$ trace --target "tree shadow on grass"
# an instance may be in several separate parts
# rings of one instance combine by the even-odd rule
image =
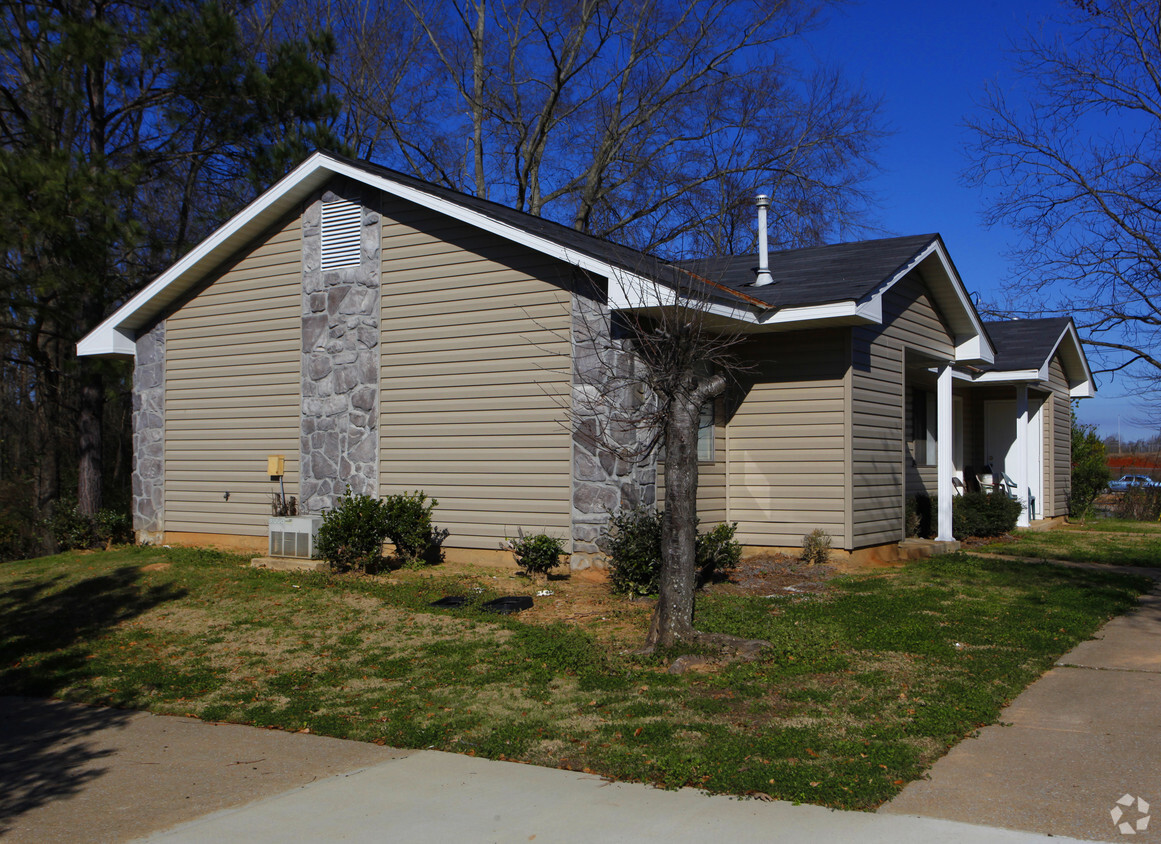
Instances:
[[[97,673],[87,645],[117,625],[159,605],[183,597],[187,591],[171,584],[148,585],[142,582],[139,568],[127,566],[62,586],[66,576],[15,581],[0,593],[0,694],[27,697],[0,697],[0,797],[0,835],[10,826],[12,818],[46,802],[72,795],[105,770],[92,763],[110,753],[84,738],[96,731],[122,725],[133,713],[66,705],[35,699],[54,696]]]

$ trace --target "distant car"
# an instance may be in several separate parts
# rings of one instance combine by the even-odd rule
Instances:
[[[1156,488],[1161,487],[1161,482],[1157,482],[1147,476],[1127,474],[1109,484],[1109,490],[1115,492],[1123,492],[1133,488]]]

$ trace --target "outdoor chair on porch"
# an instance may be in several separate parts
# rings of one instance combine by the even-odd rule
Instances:
[[[1001,472],[998,478],[992,474],[978,474],[976,478],[981,490],[989,495],[997,488],[1009,497],[1014,499],[1018,498],[1016,491],[1017,486],[1014,480],[1005,473]]]

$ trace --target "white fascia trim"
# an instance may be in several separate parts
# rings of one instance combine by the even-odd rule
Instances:
[[[812,306],[791,307],[769,312],[757,318],[757,322],[762,325],[776,325],[801,322],[815,322],[829,320],[841,321],[845,324],[852,322],[881,323],[882,317],[881,299],[876,296],[866,301],[858,302],[851,300]]]
[[[136,346],[134,338],[119,328],[102,323],[99,327],[88,334],[77,343],[77,356],[124,357],[135,357]]]
[[[325,166],[329,160],[320,153],[315,153],[253,201],[155,279],[82,339],[77,345],[78,355],[134,355],[135,345],[129,335],[137,326],[129,327],[130,320],[142,307],[189,271],[249,223],[262,214],[300,183]],[[133,347],[126,352],[125,341]]]
[[[917,254],[877,288],[868,298],[879,298],[933,253],[937,255],[948,278],[955,296],[972,325],[972,335],[956,337],[956,362],[970,362],[981,361],[994,364],[995,351],[986,338],[982,322],[979,318],[940,238],[936,237],[930,245]]]
[[[1095,388],[1094,379],[1081,343],[1079,335],[1071,321],[1070,321],[1055,344],[1044,365],[1046,371],[1053,355],[1055,355],[1067,336],[1072,342],[1076,356],[1080,363],[1084,374],[1083,380],[1070,388],[1070,395],[1077,398],[1086,398],[1095,396]]]
[[[645,310],[678,304],[691,309],[754,325],[759,321],[753,310],[741,305],[735,306],[721,302],[712,302],[680,296],[672,289],[662,284],[613,267],[609,274],[608,304],[611,310]]]
[[[1005,383],[1034,382],[1046,380],[1046,374],[1043,369],[1026,369],[1028,370],[992,371],[982,374],[973,379],[977,383]]]

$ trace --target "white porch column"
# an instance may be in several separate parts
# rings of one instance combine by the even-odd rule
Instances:
[[[952,527],[953,471],[953,427],[952,368],[950,362],[937,367],[937,498],[938,502],[937,541],[950,541],[954,540]]]
[[[1017,523],[1017,527],[1029,527],[1030,503],[1028,499],[1029,484],[1028,459],[1028,430],[1029,426],[1028,389],[1026,384],[1017,384],[1016,415],[1015,465],[1010,470],[1016,485],[1016,493],[1022,507]]]

